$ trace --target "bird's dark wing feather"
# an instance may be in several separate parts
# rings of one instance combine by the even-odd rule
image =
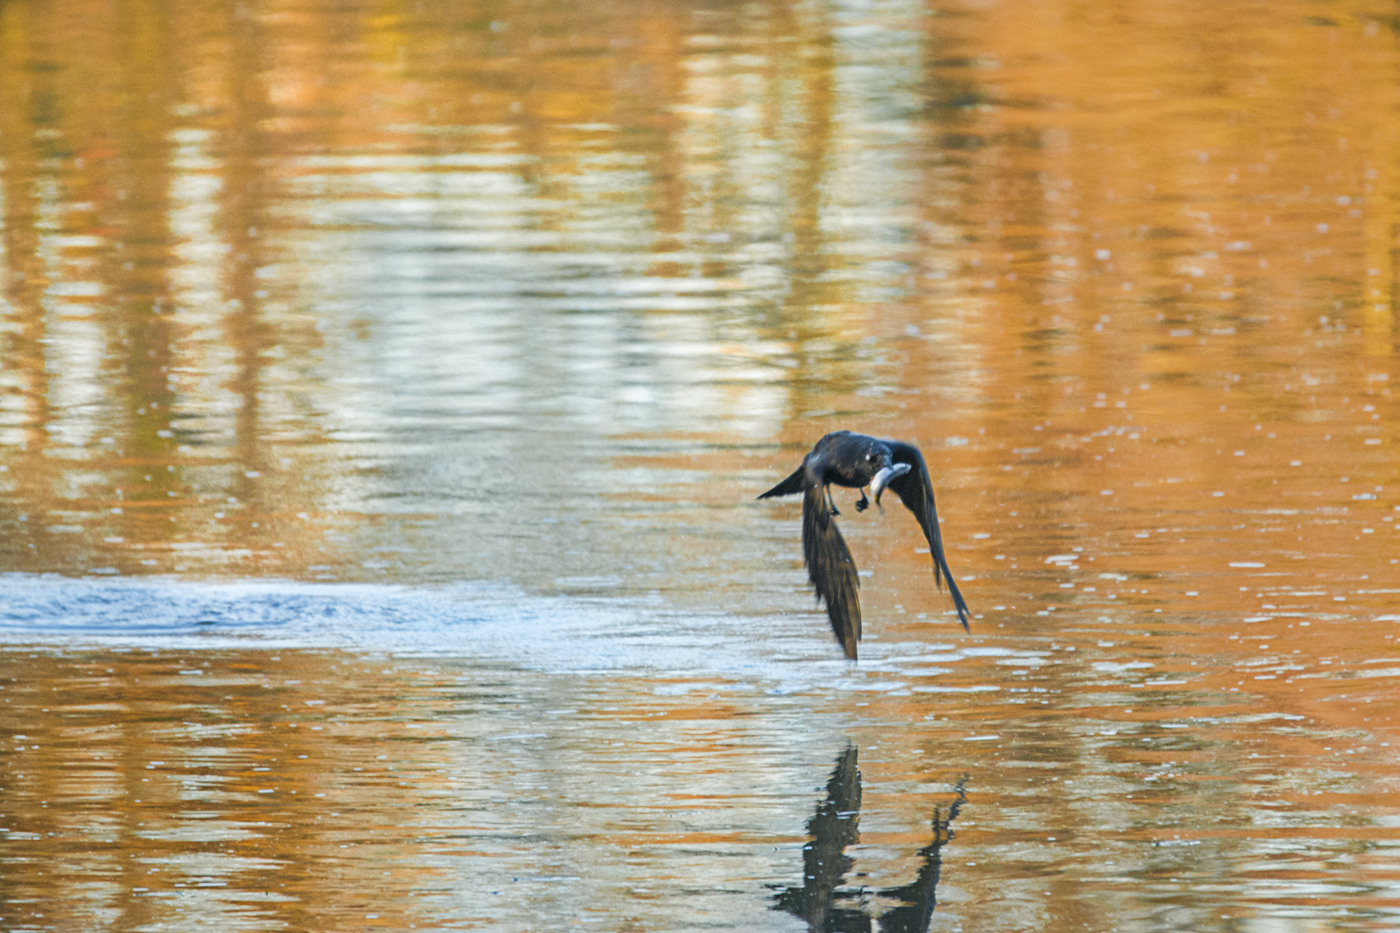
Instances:
[[[804,465],[800,467],[780,483],[756,498],[763,499],[773,497],[790,495],[803,492],[806,468],[804,459]]]
[[[926,464],[919,450],[913,446],[899,441],[886,441],[894,463],[908,463],[912,469],[888,482],[888,488],[895,491],[920,524],[928,541],[933,562],[936,582],[941,583],[940,576],[946,578],[960,620],[965,630],[969,629],[969,610],[957,586],[947,562],[940,530],[930,475]]]
[[[850,552],[828,507],[823,486],[818,481],[806,484],[803,506],[803,539],[804,555],[810,579],[819,597],[825,601],[832,628],[847,657],[853,660],[857,659],[857,645],[861,635],[861,613],[858,596],[858,573]]]

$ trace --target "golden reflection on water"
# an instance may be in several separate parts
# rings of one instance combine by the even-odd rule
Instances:
[[[0,564],[5,581],[0,915],[7,929],[466,927],[781,928],[814,915],[773,910],[772,892],[801,884],[803,831],[849,742],[864,780],[852,883],[893,891],[919,876],[933,808],[966,791],[940,879],[933,929],[1381,929],[1394,924],[1396,518],[1397,49],[1393,8],[1376,4],[1232,6],[922,5],[894,0],[873,5],[535,5],[8,3],[0,8]],[[299,650],[178,647],[118,625],[45,636],[18,595],[42,573],[92,577],[94,600],[133,606],[104,577],[285,578],[408,584],[513,581],[525,594],[572,595],[563,643],[474,657],[461,625],[462,660],[372,661],[307,635]],[[930,456],[953,569],[979,618],[963,637],[899,507],[843,519],[866,582],[867,661],[838,665],[802,581],[796,507],[751,502],[825,432],[841,426],[912,440]],[[387,652],[443,653],[444,629],[411,630]]]
[[[396,660],[320,652],[121,652],[9,655],[1,676],[8,724],[0,773],[6,789],[4,909],[7,929],[124,929],[201,923],[248,929],[434,928],[467,924],[527,928],[597,921],[665,928],[690,915],[727,928],[788,928],[775,911],[809,919],[824,909],[878,915],[935,901],[947,921],[1009,930],[1038,922],[1046,928],[1220,928],[1295,911],[1316,918],[1349,905],[1376,919],[1386,915],[1395,778],[1384,730],[1283,711],[1212,686],[1180,687],[1172,672],[1097,661],[1093,673],[1074,670],[1067,646],[1028,654],[983,641],[947,679],[907,665],[903,690],[879,672],[854,672],[847,691],[773,692],[732,678],[559,676],[450,660]],[[804,881],[804,845],[844,856],[824,880]],[[1382,719],[1391,710],[1382,693],[1351,683],[1351,702]],[[833,763],[859,786],[821,790]],[[1177,697],[1190,688],[1199,695],[1184,709]],[[955,828],[946,809],[961,798]],[[847,821],[823,827],[824,811]]]

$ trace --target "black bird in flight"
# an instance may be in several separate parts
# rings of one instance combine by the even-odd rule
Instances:
[[[948,566],[941,537],[929,471],[919,450],[910,444],[843,431],[830,433],[820,439],[798,469],[773,488],[760,495],[759,499],[803,493],[803,557],[818,598],[825,601],[832,628],[847,657],[856,660],[861,631],[861,613],[857,590],[859,584],[856,565],[833,517],[840,514],[830,496],[830,484],[863,490],[856,509],[863,512],[870,504],[864,490],[867,485],[877,506],[884,488],[893,489],[919,522],[930,547],[936,582],[946,578],[962,627],[967,631],[969,611]]]

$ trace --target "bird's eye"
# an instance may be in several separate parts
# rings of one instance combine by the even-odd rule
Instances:
[[[873,459],[873,455],[868,453],[865,457],[866,461],[868,462],[872,460]]]

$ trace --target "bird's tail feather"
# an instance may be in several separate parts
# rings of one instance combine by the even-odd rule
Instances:
[[[799,468],[777,485],[757,497],[759,499],[796,494],[804,491],[804,480],[805,466]]]

